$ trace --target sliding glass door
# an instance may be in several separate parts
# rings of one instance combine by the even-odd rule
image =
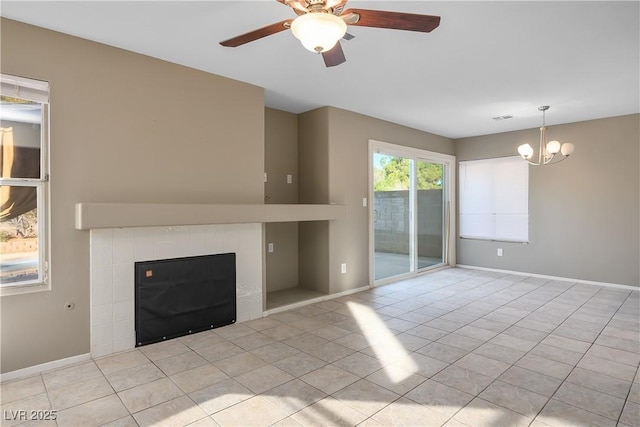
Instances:
[[[446,265],[449,261],[450,235],[448,216],[450,210],[451,197],[450,192],[452,176],[451,172],[454,162],[454,157],[375,141],[370,141],[371,199],[370,231],[372,271],[373,283],[382,283],[404,276],[409,276],[427,269]]]
[[[375,276],[376,280],[409,272],[413,269],[411,251],[412,240],[410,198],[411,171],[413,164],[411,159],[380,153],[373,153],[373,160],[374,165],[373,172],[374,192],[373,203]]]
[[[416,159],[416,204],[415,208],[417,213],[416,242],[417,270],[443,264],[445,260],[444,247],[445,227],[444,176],[445,164]]]

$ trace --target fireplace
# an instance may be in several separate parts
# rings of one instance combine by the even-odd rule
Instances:
[[[149,261],[135,263],[135,321],[136,347],[227,325],[236,322],[236,258],[235,253],[220,254]]]
[[[137,342],[135,332],[135,263],[167,259],[235,253],[237,269],[235,290],[237,323],[263,317],[263,249],[262,224],[256,223],[241,224],[226,224],[148,227],[102,228],[90,230],[90,252],[91,356],[98,357],[135,348]]]

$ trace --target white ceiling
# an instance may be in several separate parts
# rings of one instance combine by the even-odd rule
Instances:
[[[550,125],[640,112],[640,2],[544,1],[350,1],[346,7],[441,15],[441,25],[431,34],[350,26],[348,31],[357,38],[342,42],[347,62],[334,68],[325,68],[321,57],[304,49],[288,30],[236,48],[221,47],[218,42],[254,29],[295,16],[289,8],[273,0],[251,1],[105,1],[13,1],[1,0],[1,15],[10,18],[137,52],[264,87],[266,106],[297,113],[328,105],[338,107],[445,136],[455,138],[537,127],[541,121],[538,105],[551,105],[546,118]],[[514,119],[497,121],[491,117],[513,114]]]

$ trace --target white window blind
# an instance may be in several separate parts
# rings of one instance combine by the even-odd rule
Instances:
[[[528,177],[529,165],[518,156],[459,162],[460,237],[491,240],[522,242],[528,242]]]

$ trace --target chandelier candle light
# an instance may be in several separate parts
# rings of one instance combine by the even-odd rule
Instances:
[[[518,147],[518,152],[523,159],[529,163],[536,166],[559,163],[567,158],[573,153],[575,148],[572,143],[566,143],[562,144],[555,140],[546,142],[545,111],[549,109],[549,106],[540,106],[537,110],[542,111],[543,117],[542,127],[540,127],[540,137],[538,157],[537,162],[531,161],[534,151],[531,145],[527,143],[523,144]],[[558,153],[562,154],[562,158],[552,162]]]

